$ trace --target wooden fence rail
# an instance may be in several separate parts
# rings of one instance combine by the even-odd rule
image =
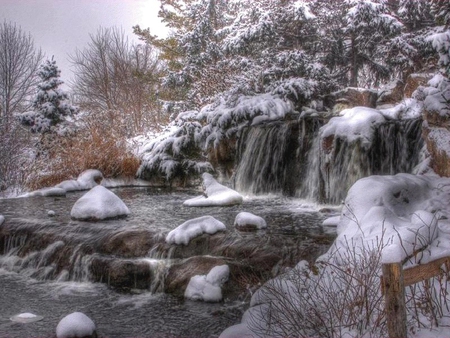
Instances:
[[[385,305],[387,320],[388,333],[390,338],[402,338],[407,337],[406,316],[405,291],[405,287],[424,281],[450,271],[450,257],[444,257],[425,264],[418,265],[404,270],[401,263],[391,263],[382,265],[382,272],[381,285],[385,300]],[[442,268],[445,264],[445,270]]]

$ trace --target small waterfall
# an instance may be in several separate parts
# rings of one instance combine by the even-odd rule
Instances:
[[[420,151],[423,145],[423,141],[421,137],[421,119],[413,119],[411,120],[389,121],[376,128],[373,141],[369,146],[363,145],[360,141],[353,142],[337,137],[333,137],[332,144],[324,145],[326,141],[321,138],[319,133],[313,143],[313,148],[308,159],[309,165],[305,179],[297,194],[300,197],[312,198],[322,202],[340,203],[344,200],[348,190],[358,179],[372,175],[391,175],[403,172],[412,172],[413,168],[418,164]]]
[[[279,193],[289,196],[295,196],[300,180],[307,168],[307,154],[311,146],[313,138],[321,124],[319,120],[307,118],[296,121],[282,122],[274,122],[250,127],[243,131],[237,145],[237,167],[234,179],[234,187],[239,191],[254,194]]]
[[[358,141],[350,142],[345,138],[335,137],[326,140],[321,137],[319,129],[324,123],[322,119],[308,117],[296,121],[276,122],[250,127],[242,133],[237,145],[237,164],[234,181],[234,186],[238,191],[255,194],[277,193],[289,196],[295,196],[328,203],[341,203],[345,197],[349,188],[359,179],[371,175],[391,175],[402,172],[411,172],[418,163],[423,141],[421,137],[421,119],[416,119],[395,121],[391,120],[376,127],[372,143],[368,146]]]

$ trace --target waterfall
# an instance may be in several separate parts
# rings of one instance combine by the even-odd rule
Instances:
[[[234,179],[234,187],[240,191],[252,194],[279,193],[289,196],[295,196],[299,184],[299,180],[306,171],[307,165],[306,157],[313,140],[312,135],[316,134],[321,122],[317,120],[308,118],[295,121],[270,123],[249,127],[243,131],[239,139],[237,149],[237,167]]]
[[[418,163],[420,151],[423,145],[421,134],[421,119],[401,120],[390,120],[375,127],[373,141],[368,145],[359,141],[349,142],[346,138],[336,137],[329,139],[321,138],[319,128],[324,122],[318,118],[301,118],[297,121],[280,122],[250,127],[242,133],[238,142],[237,157],[237,164],[234,183],[237,190],[251,194],[276,193],[330,203],[341,203],[345,197],[349,188],[360,178],[372,175],[391,175],[402,172],[410,173]]]

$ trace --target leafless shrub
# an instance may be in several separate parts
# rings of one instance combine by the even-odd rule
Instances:
[[[99,169],[105,177],[134,177],[141,161],[131,152],[122,131],[114,123],[114,119],[107,119],[101,114],[85,117],[83,121],[83,127],[73,134],[62,136],[54,134],[43,135],[40,142],[40,154],[36,160],[33,169],[34,174],[30,175],[27,186],[32,190],[55,185],[63,180],[75,178],[83,171],[87,169]]]

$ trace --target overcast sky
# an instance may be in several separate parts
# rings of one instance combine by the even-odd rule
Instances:
[[[99,27],[109,28],[113,26],[120,27],[129,35],[130,39],[137,40],[136,36],[132,33],[132,26],[138,24],[143,28],[150,27],[152,33],[162,36],[166,34],[167,30],[161,23],[157,15],[159,7],[159,0],[0,0],[0,21],[16,22],[25,32],[30,32],[35,42],[36,47],[40,47],[48,58],[54,57],[61,71],[61,79],[67,83],[72,76],[69,63],[67,59],[67,54],[73,54],[76,48],[83,49],[90,40],[89,34],[95,34]]]

